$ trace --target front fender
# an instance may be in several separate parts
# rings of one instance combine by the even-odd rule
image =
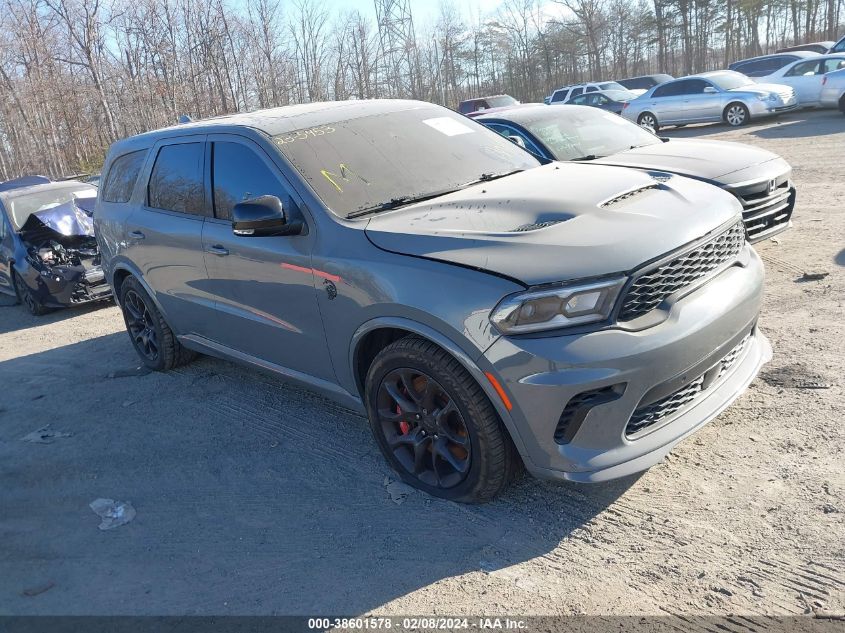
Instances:
[[[357,365],[360,344],[368,333],[378,329],[393,328],[409,331],[433,342],[451,354],[470,374],[486,394],[499,415],[523,460],[530,461],[518,429],[506,406],[485,374],[490,371],[495,376],[495,370],[492,365],[482,353],[475,359],[471,358],[458,343],[425,324],[407,318],[386,316],[371,319],[360,326],[355,332],[351,339],[348,359],[349,367],[354,369]],[[357,384],[359,392],[363,395],[363,384]],[[356,383],[360,382],[356,375]]]

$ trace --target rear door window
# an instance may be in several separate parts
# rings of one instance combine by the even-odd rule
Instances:
[[[274,195],[285,203],[287,195],[278,178],[272,170],[253,149],[244,144],[233,142],[215,141],[213,145],[212,172],[214,211],[215,217],[223,219],[231,219],[232,208],[239,202],[265,195]]]
[[[845,68],[845,58],[831,58],[823,61],[822,70],[823,74],[837,70]]]
[[[205,143],[191,142],[163,146],[159,151],[150,178],[148,188],[148,204],[152,208],[204,216],[203,167]]]
[[[146,158],[147,150],[142,150],[123,155],[113,161],[106,178],[102,196],[103,201],[113,203],[124,203],[128,202],[134,189],[138,176]]]
[[[657,98],[675,96],[682,93],[678,92],[683,89],[682,84],[685,82],[679,81],[677,82],[673,82],[669,84],[662,85],[655,89],[651,96]]]
[[[811,60],[809,61],[795,64],[790,70],[785,73],[785,76],[801,76],[818,74],[819,68],[819,62],[815,60]]]

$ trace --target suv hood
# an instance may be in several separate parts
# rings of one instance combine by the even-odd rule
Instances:
[[[730,184],[734,182],[730,175],[743,171],[745,180],[750,179],[747,170],[761,165],[760,176],[761,178],[775,167],[781,172],[788,170],[789,166],[778,156],[771,152],[740,143],[720,141],[671,139],[665,142],[624,151],[592,161],[594,163],[663,170],[690,177],[717,181],[721,184]],[[765,165],[772,162],[776,161],[777,165]]]
[[[590,164],[554,163],[372,217],[364,230],[372,243],[383,250],[452,263],[494,273],[530,285],[571,280],[627,271],[697,239],[739,216],[740,206],[733,196],[703,182],[661,173],[659,181],[644,172],[618,167]]]

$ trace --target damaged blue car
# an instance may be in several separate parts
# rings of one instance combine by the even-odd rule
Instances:
[[[32,176],[0,183],[0,293],[14,296],[34,315],[41,315],[53,308],[73,306],[111,298],[111,292],[100,264],[100,255],[93,228],[92,213],[98,190],[89,184],[74,181],[54,182],[43,176]]]

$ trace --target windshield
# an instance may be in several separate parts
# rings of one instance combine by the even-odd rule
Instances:
[[[369,209],[394,206],[401,201],[448,192],[477,181],[537,166],[541,163],[527,152],[489,129],[452,111],[433,105],[420,105],[403,110],[339,121],[274,137],[275,143],[331,211],[344,218]]]
[[[4,195],[4,203],[8,210],[11,222],[16,231],[20,230],[29,216],[33,213],[55,207],[76,199],[79,207],[86,211],[93,209],[93,202],[97,195],[97,189],[87,184],[75,183],[69,183],[65,185],[57,185],[31,192],[16,193],[14,190]]]
[[[740,88],[755,83],[745,75],[737,72],[726,72],[722,74],[709,76],[706,78],[720,88],[724,90],[730,90]]]
[[[608,156],[631,148],[662,143],[660,139],[639,126],[624,119],[617,115],[594,108],[580,108],[574,107],[557,108],[518,121],[540,140],[551,152],[556,159],[565,161],[592,156],[597,157]]]
[[[518,104],[519,102],[514,98],[508,95],[504,95],[500,96],[492,97],[486,99],[487,102],[490,108],[504,107]]]
[[[616,82],[606,82],[598,85],[601,90],[626,90],[624,86]]]

